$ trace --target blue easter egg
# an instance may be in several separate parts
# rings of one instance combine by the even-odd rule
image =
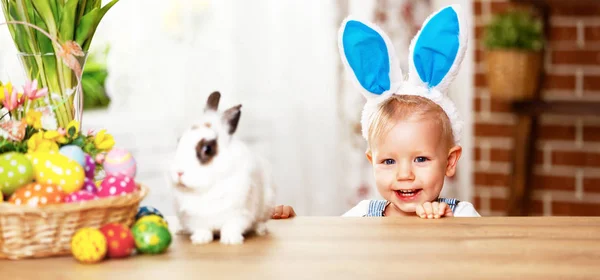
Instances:
[[[136,215],[135,219],[137,220],[145,216],[150,215],[156,215],[162,217],[160,218],[164,218],[164,217],[160,212],[160,211],[153,207],[149,206],[143,206],[141,207],[140,207],[137,214]]]
[[[85,158],[85,154],[83,150],[78,146],[74,145],[68,145],[64,146],[59,149],[59,153],[79,163],[82,168],[86,166]]]

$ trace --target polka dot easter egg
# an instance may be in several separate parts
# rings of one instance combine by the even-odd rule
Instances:
[[[44,184],[33,182],[18,189],[10,198],[8,202],[17,205],[25,205],[33,207],[41,207],[54,204],[59,204],[64,202],[66,195],[58,186]]]
[[[132,228],[132,232],[134,237],[137,250],[141,253],[148,254],[159,254],[165,252],[170,245],[172,241],[172,237],[170,231],[166,228],[156,223],[149,221],[145,221],[143,222],[137,222]]]
[[[14,193],[18,188],[33,181],[34,176],[33,167],[29,159],[25,155],[14,152],[10,152],[0,155],[0,191],[7,197]]]
[[[93,180],[94,179],[86,178],[85,177],[84,182],[83,190],[87,191],[91,193],[95,194],[98,192],[98,188],[96,184]]]
[[[65,196],[64,201],[65,203],[69,203],[82,202],[96,199],[99,197],[93,193],[83,190],[81,190],[76,192]]]
[[[103,167],[107,175],[108,174],[123,174],[135,179],[136,173],[136,161],[130,153],[124,149],[118,148],[113,148],[106,156],[104,160]]]
[[[88,178],[93,180],[95,176],[96,164],[94,160],[90,155],[86,154],[85,155],[85,163],[84,170],[86,178]]]
[[[85,178],[83,168],[75,161],[61,154],[54,152],[37,152],[28,155],[33,165],[34,175],[35,181],[37,182],[56,185],[60,186],[65,193],[72,193],[80,190],[83,186]]]
[[[164,217],[160,211],[153,207],[149,206],[144,206],[140,207],[136,215],[135,220],[138,220],[143,217],[149,215],[156,215],[162,218],[164,218]]]
[[[102,182],[100,186],[97,194],[99,197],[103,197],[121,195],[125,195],[132,192],[136,191],[136,186],[134,180],[130,177],[126,175],[118,174],[120,175],[108,175]]]
[[[59,153],[77,162],[82,168],[86,166],[85,155],[85,154],[82,149],[78,146],[74,145],[65,145],[59,149]]]
[[[120,258],[127,257],[131,255],[135,248],[135,244],[133,236],[129,228],[121,224],[114,223],[108,224],[100,228],[100,230],[104,235],[107,241],[107,254],[109,258]]]
[[[83,263],[90,264],[99,262],[106,256],[107,250],[107,242],[105,237],[99,229],[89,228],[82,228],[75,233],[71,240],[71,251],[74,258]]]

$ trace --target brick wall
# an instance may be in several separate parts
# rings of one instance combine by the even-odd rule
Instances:
[[[550,115],[542,115],[538,129],[539,140],[536,144],[536,159],[534,174],[532,215],[600,215],[600,117],[577,117]],[[475,88],[474,107],[476,120],[474,125],[475,143],[474,151],[475,169],[474,173],[475,195],[474,203],[483,215],[506,215],[506,210],[511,169],[511,150],[513,146],[512,135],[516,117],[511,114],[509,104],[490,98],[485,75],[485,65],[483,41],[484,26],[493,14],[504,11],[515,4],[500,0],[474,0],[475,68]],[[549,44],[545,58],[546,81],[543,87],[543,99],[548,100],[591,100],[600,101],[600,3],[573,7],[551,5],[550,10]]]

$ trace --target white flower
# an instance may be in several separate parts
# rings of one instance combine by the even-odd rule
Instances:
[[[41,108],[42,115],[41,120],[42,128],[45,130],[55,130],[59,127],[58,126],[55,115],[53,111],[50,107],[46,107],[42,109]]]

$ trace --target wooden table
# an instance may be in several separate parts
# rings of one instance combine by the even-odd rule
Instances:
[[[137,256],[124,260],[108,260],[96,265],[82,265],[70,257],[15,261],[0,261],[0,278],[13,280],[22,279],[174,279],[404,279],[549,279],[556,278],[569,279],[600,278],[600,218],[556,217],[523,217],[449,218],[438,220],[423,220],[416,218],[350,218],[328,217],[301,217],[290,220],[270,221],[271,234],[264,237],[251,237],[242,246],[228,246],[217,243],[201,246],[193,246],[185,236],[177,236],[167,254],[156,256]]]

